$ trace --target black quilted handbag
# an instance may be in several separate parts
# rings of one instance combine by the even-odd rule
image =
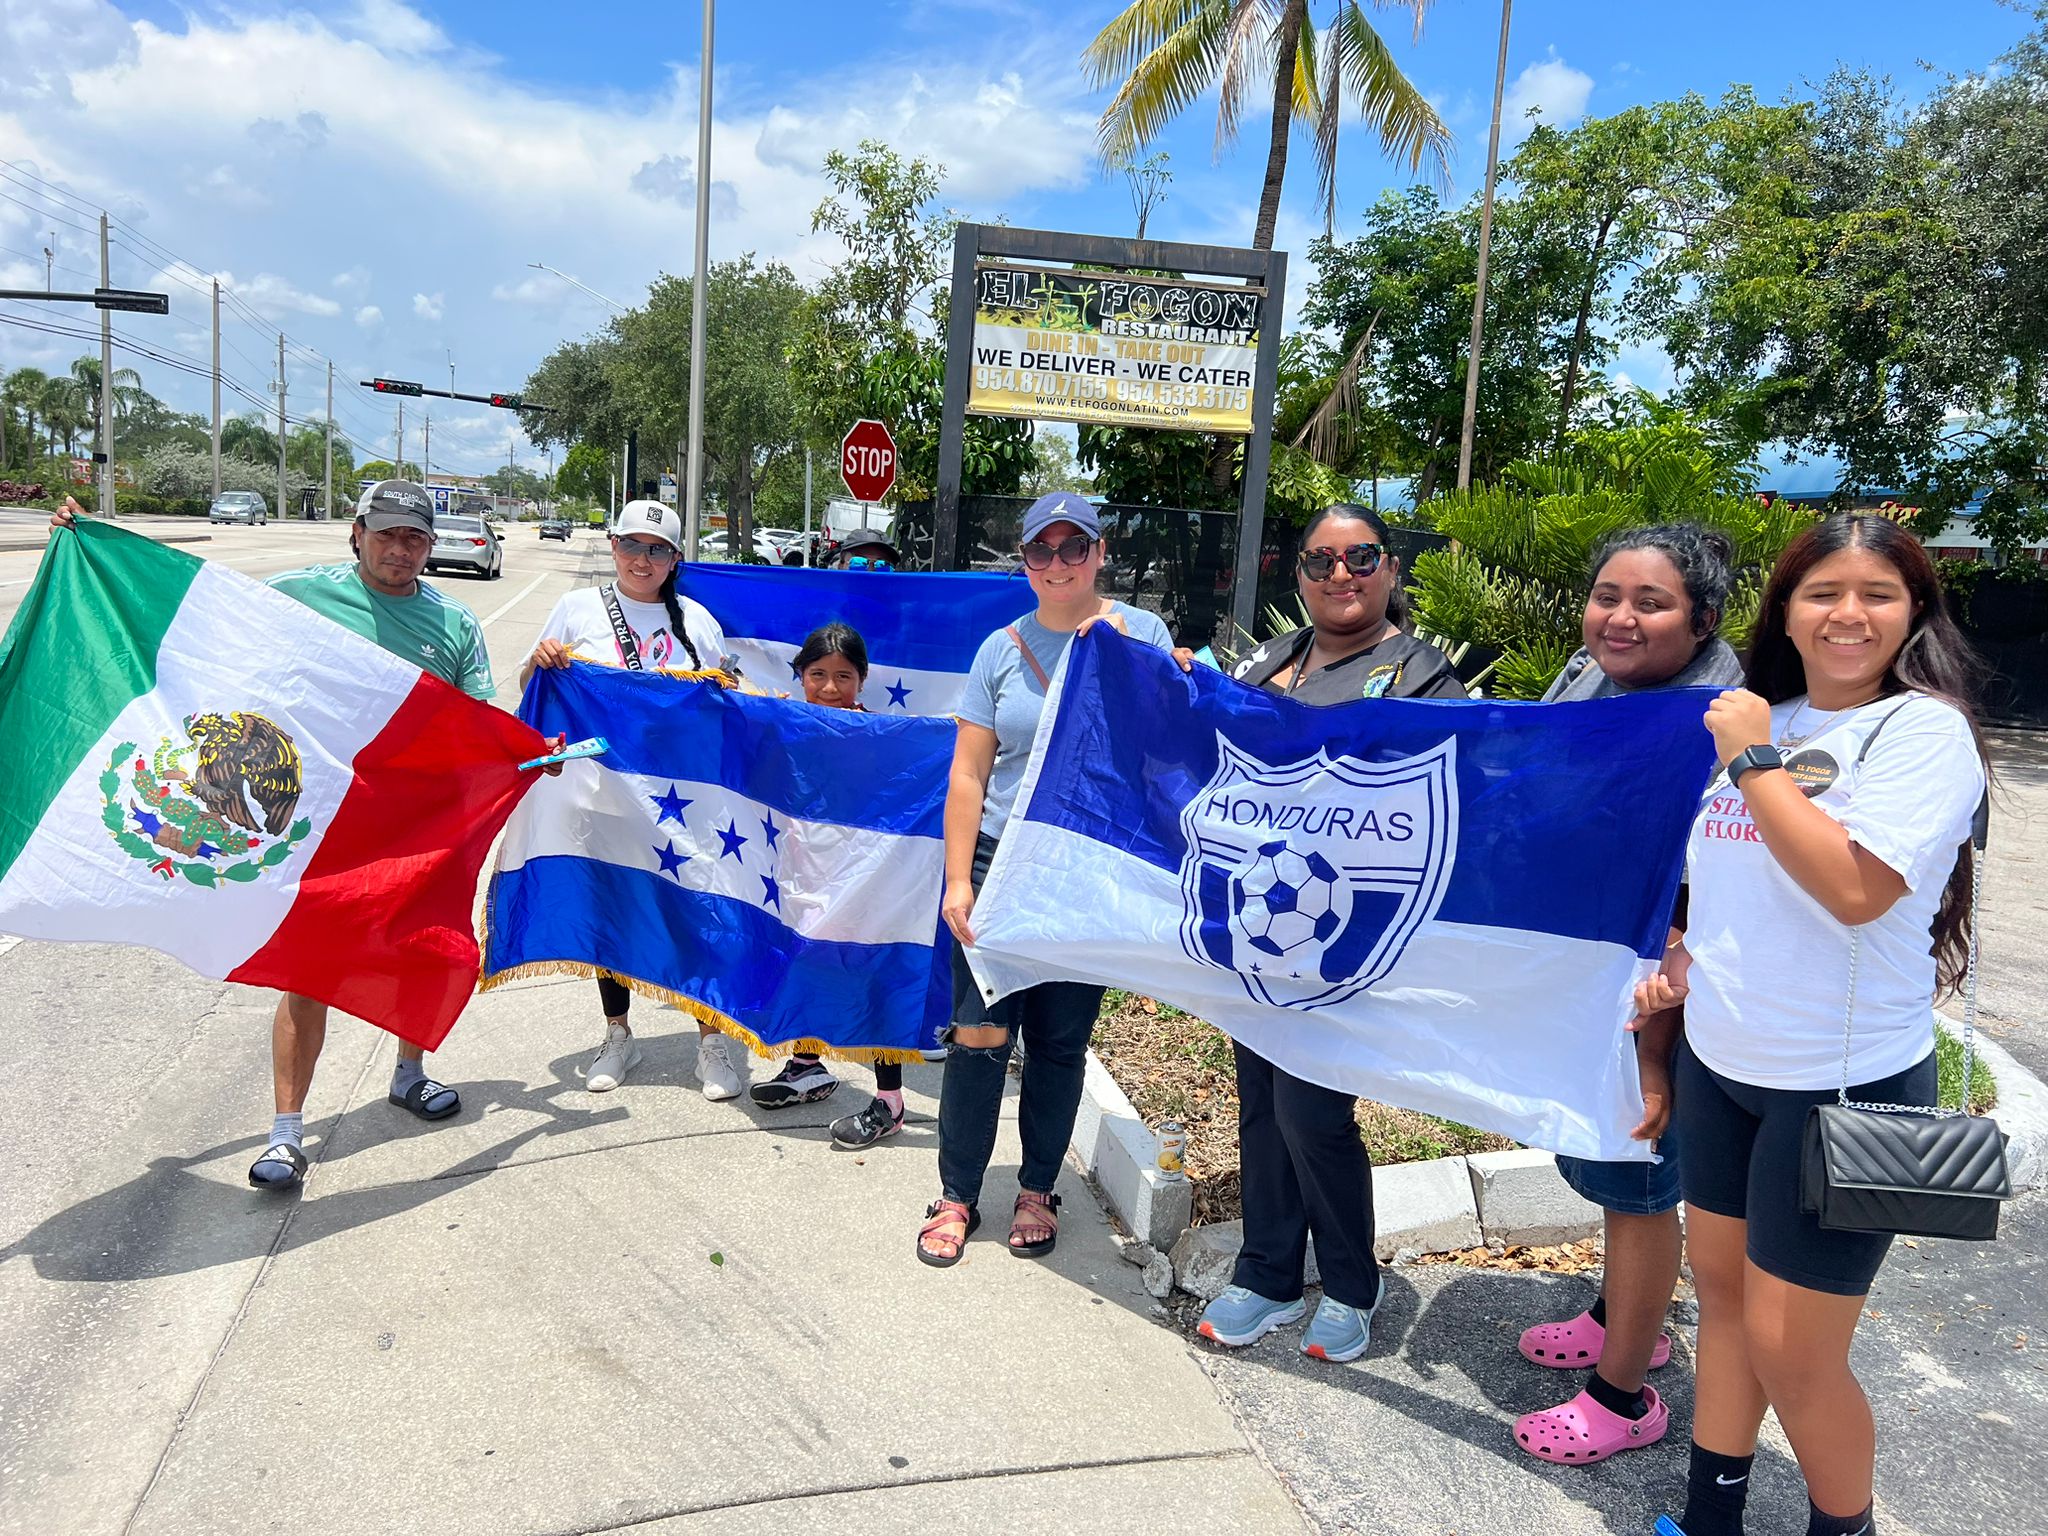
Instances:
[[[1976,927],[1973,922],[1965,985],[1964,1060],[1961,1110],[1859,1103],[1847,1097],[1858,944],[1857,931],[1852,927],[1842,1086],[1836,1103],[1814,1106],[1804,1128],[1801,1207],[1828,1230],[1986,1240],[1996,1238],[2000,1204],[2013,1196],[2003,1133],[1992,1119],[1967,1113],[1973,1064],[1977,981]],[[1979,855],[1975,862],[1973,899],[1980,895],[1989,800],[1980,805],[1972,836]]]

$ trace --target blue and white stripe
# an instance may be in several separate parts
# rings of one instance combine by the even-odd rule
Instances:
[[[884,573],[696,563],[682,566],[679,589],[712,612],[749,677],[765,687],[788,688],[793,657],[812,630],[836,620],[859,630],[868,649],[871,670],[862,701],[869,710],[882,714],[949,715],[955,711],[976,651],[987,636],[1033,610],[1036,601],[1022,577],[974,573]]]

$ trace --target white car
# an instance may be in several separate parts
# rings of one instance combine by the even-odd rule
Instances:
[[[260,493],[241,491],[224,491],[209,505],[209,523],[238,522],[262,526],[267,522],[268,504]]]

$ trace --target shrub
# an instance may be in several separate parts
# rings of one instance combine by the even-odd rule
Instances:
[[[0,479],[0,503],[19,505],[40,502],[47,494],[45,486],[40,482],[21,482],[8,479]]]

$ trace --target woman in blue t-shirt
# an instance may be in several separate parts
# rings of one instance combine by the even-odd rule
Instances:
[[[971,944],[974,903],[1018,794],[1050,682],[1075,634],[1099,620],[1136,639],[1168,648],[1171,638],[1158,615],[1098,597],[1095,583],[1104,561],[1100,522],[1094,506],[1073,492],[1041,496],[1023,515],[1021,558],[1038,607],[985,639],[976,655],[958,712],[958,734],[944,821],[946,877],[942,914],[955,939],[953,1020],[939,1106],[941,1197],[929,1206],[916,1243],[919,1259],[938,1268],[954,1265],[979,1221],[978,1203],[997,1131],[1014,1029],[1029,1037],[1017,1113],[1022,1156],[1008,1247],[1020,1258],[1048,1254],[1057,1242],[1059,1197],[1052,1190],[1071,1135],[1082,1088],[1087,1047],[1104,988],[1072,982],[1042,982],[985,1007],[960,946]]]

